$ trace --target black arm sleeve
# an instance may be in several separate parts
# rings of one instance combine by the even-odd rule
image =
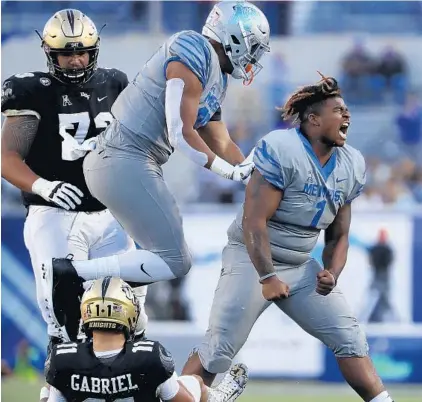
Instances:
[[[222,113],[221,107],[217,109],[217,110],[211,118],[210,121],[221,121]]]

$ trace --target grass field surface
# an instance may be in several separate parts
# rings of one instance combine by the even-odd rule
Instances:
[[[290,382],[276,381],[266,382],[250,381],[245,392],[239,399],[240,402],[357,402],[362,401],[347,386],[316,383],[300,382]],[[43,384],[42,380],[29,383],[17,378],[2,378],[1,397],[1,402],[37,402],[39,397],[40,390]],[[422,384],[419,386],[399,385],[389,386],[388,388],[397,402],[422,402]]]

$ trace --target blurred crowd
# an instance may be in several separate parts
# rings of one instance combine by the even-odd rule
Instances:
[[[408,77],[407,64],[400,52],[392,46],[387,46],[380,55],[374,55],[365,47],[365,43],[361,40],[357,39],[354,44],[353,48],[344,56],[342,63],[342,85],[348,96],[348,101],[357,104],[383,103],[388,102],[403,103],[405,98],[408,85]]]

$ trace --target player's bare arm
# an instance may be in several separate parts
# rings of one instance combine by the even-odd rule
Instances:
[[[185,141],[195,150],[203,155],[206,159],[204,165],[208,168],[210,167],[215,158],[215,153],[212,151],[194,128],[197,117],[199,103],[202,92],[202,87],[201,83],[194,73],[190,69],[180,62],[171,62],[168,66],[166,72],[167,83],[173,80],[182,80],[182,95],[180,103],[180,117],[182,124],[181,132]],[[174,101],[174,105],[177,109],[178,99],[173,100],[166,98],[166,116],[168,120],[168,104],[167,100]],[[174,116],[171,116],[172,120],[171,124],[173,127],[178,125],[177,118],[177,111]],[[169,136],[177,137],[177,128],[173,136],[169,129]],[[178,85],[178,81],[173,81],[174,85]],[[167,91],[175,89],[167,87]],[[178,138],[174,138],[176,142]]]
[[[275,300],[288,296],[288,286],[279,280],[276,275],[272,261],[271,250],[267,228],[267,222],[275,213],[283,197],[283,192],[268,182],[264,178],[258,171],[254,171],[246,190],[243,220],[243,227],[245,243],[252,262],[260,277],[260,281],[263,285],[263,295],[268,300]]]
[[[322,256],[324,267],[324,271],[321,271],[318,275],[318,279],[317,292],[324,295],[330,293],[335,286],[340,275],[346,263],[349,244],[349,232],[351,220],[351,204],[347,203],[342,207],[339,210],[333,222],[325,231],[325,245]]]
[[[37,117],[33,115],[23,115],[19,116],[11,116],[6,118],[2,127],[1,150],[1,163],[2,177],[15,186],[24,191],[31,192],[33,184],[39,177],[28,167],[24,161],[29,152],[35,137],[37,133],[39,121]]]
[[[166,72],[167,83],[166,86],[166,98],[165,102],[166,120],[170,142],[172,146],[183,153],[196,163],[207,168],[221,176],[236,181],[243,181],[248,180],[253,169],[253,163],[234,166],[222,158],[216,155],[202,138],[194,127],[198,116],[198,110],[200,98],[203,90],[201,82],[197,77],[190,69],[180,62],[169,62]]]
[[[252,261],[260,277],[274,273],[269,238],[267,228],[267,222],[276,211],[282,198],[283,194],[281,190],[277,189],[267,181],[264,178],[258,171],[255,171],[246,190],[243,220],[243,227],[246,245]]]
[[[31,170],[24,161],[28,154],[37,132],[39,122],[38,118],[32,115],[23,115],[21,116],[11,116],[6,118],[2,128],[1,152],[2,162],[2,177],[21,190],[28,192],[32,192],[41,196],[46,200],[51,201],[67,210],[74,209],[76,205],[81,203],[80,197],[84,194],[76,187],[67,183],[57,181],[51,182],[40,177]]]
[[[236,165],[244,161],[245,157],[239,148],[230,137],[226,124],[222,121],[211,121],[197,131],[200,135],[214,153],[233,165]]]

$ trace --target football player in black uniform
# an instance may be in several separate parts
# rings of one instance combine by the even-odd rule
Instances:
[[[89,193],[84,178],[82,167],[83,159],[69,161],[68,143],[73,139],[90,150],[92,139],[105,129],[112,119],[110,111],[112,104],[128,83],[127,75],[116,69],[97,68],[97,63],[100,41],[99,34],[92,20],[78,10],[70,9],[56,12],[45,25],[42,35],[42,47],[46,55],[49,72],[32,72],[14,75],[4,81],[2,89],[2,113],[6,118],[2,127],[1,158],[2,177],[22,191],[24,205],[28,208],[24,231],[24,240],[30,254],[36,282],[38,303],[48,327],[48,334],[55,339],[76,340],[78,314],[74,317],[66,317],[58,311],[54,315],[46,304],[40,283],[42,276],[41,266],[44,261],[73,254],[76,259],[87,259],[118,254],[135,248],[135,244],[105,207]],[[140,303],[144,305],[146,286],[136,290]],[[139,333],[145,328],[147,317],[143,311],[139,323]],[[73,282],[67,282],[61,294],[66,299],[66,290],[70,290]],[[76,298],[70,311],[79,311],[79,303]]]
[[[185,402],[223,402],[234,401],[244,390],[248,377],[247,368],[242,364],[235,365],[216,388],[207,388],[198,376],[176,376],[173,357],[159,342],[148,340],[136,341],[132,340],[139,314],[138,304],[130,286],[119,278],[113,277],[106,277],[92,282],[82,297],[81,312],[84,328],[89,340],[83,343],[62,343],[54,346],[46,363],[46,378],[51,387],[48,402],[81,402],[86,401],[157,402],[162,401]]]

